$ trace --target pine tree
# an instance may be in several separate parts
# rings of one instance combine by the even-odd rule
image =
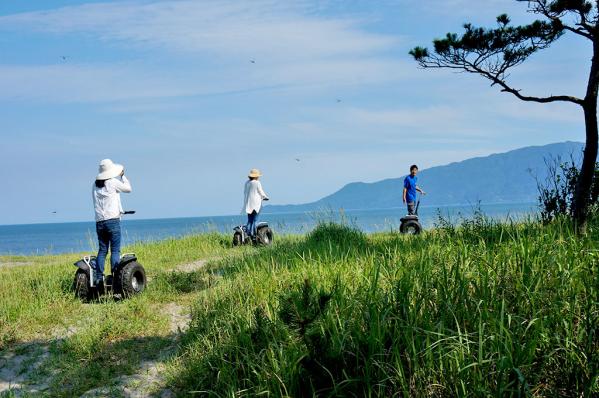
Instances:
[[[514,0],[527,3],[528,10],[542,18],[527,25],[513,26],[505,13],[497,17],[497,26],[492,28],[476,27],[471,24],[465,24],[463,34],[449,33],[442,39],[433,40],[433,52],[424,47],[417,47],[409,51],[422,68],[445,68],[477,74],[489,80],[493,86],[498,86],[502,92],[510,93],[522,101],[542,103],[567,102],[580,106],[584,113],[586,140],[582,165],[577,183],[572,211],[572,216],[580,231],[584,231],[588,215],[589,203],[598,150],[597,100],[599,84],[599,0]],[[565,34],[573,34],[592,42],[593,51],[585,97],[581,98],[568,95],[553,95],[545,97],[530,96],[511,86],[508,80],[510,69],[520,65],[536,52],[547,48]]]

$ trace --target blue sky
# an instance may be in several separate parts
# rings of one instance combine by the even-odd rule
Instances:
[[[532,20],[524,4],[509,0],[411,0],[353,1],[329,0],[74,1],[7,0],[0,3],[0,174],[3,184],[0,209],[0,224],[92,220],[91,189],[99,160],[108,157],[125,165],[135,192],[124,199],[125,207],[136,209],[142,218],[236,214],[241,210],[242,188],[248,169],[257,167],[264,171],[263,185],[275,204],[300,203],[315,200],[353,181],[374,181],[404,174],[408,165],[417,163],[423,168],[530,145],[585,138],[580,110],[569,104],[538,105],[522,103],[475,76],[419,69],[407,51],[449,31],[459,31],[466,21],[490,26],[499,13],[508,12],[516,23]],[[531,94],[583,94],[591,50],[585,41],[567,35],[547,51],[537,55],[511,75],[513,84]]]

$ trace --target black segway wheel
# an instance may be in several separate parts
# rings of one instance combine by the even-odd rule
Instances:
[[[267,246],[272,244],[274,239],[274,234],[271,228],[267,227],[262,227],[264,228],[259,228],[257,232],[257,243],[263,245]]]
[[[128,297],[144,292],[147,282],[146,276],[144,267],[136,261],[131,261],[122,267],[114,281],[113,292],[121,295],[124,297]]]
[[[418,221],[414,220],[407,220],[400,225],[400,232],[403,234],[419,235],[422,231],[422,227],[420,223]]]
[[[239,232],[235,232],[233,238],[233,246],[241,246],[243,243],[243,237],[241,233]]]
[[[81,269],[78,269],[75,275],[73,284],[73,288],[76,297],[83,301],[87,301],[91,299],[92,294],[90,285],[89,274]]]

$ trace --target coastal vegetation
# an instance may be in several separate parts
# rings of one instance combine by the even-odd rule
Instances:
[[[75,299],[70,289],[74,268],[70,265],[78,256],[0,257],[0,339],[3,359],[22,355],[20,383],[3,392],[7,397],[27,390],[52,396],[78,396],[92,390],[110,396],[126,395],[127,388],[155,394],[214,396],[313,396],[593,396],[599,393],[598,374],[599,359],[599,221],[592,217],[585,236],[577,235],[569,222],[561,217],[547,224],[531,220],[523,222],[493,222],[480,214],[457,225],[441,219],[433,230],[419,236],[401,236],[395,233],[367,235],[349,224],[322,223],[307,235],[282,237],[272,248],[230,248],[229,237],[213,234],[132,246],[149,272],[149,289],[141,295],[121,302],[108,297],[86,305]],[[150,365],[161,370],[149,378],[140,374]]]

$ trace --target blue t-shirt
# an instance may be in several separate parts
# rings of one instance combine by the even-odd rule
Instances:
[[[415,201],[416,197],[417,176],[413,176],[409,175],[404,179],[404,186],[407,190],[406,195],[406,201],[407,203],[411,203]]]

